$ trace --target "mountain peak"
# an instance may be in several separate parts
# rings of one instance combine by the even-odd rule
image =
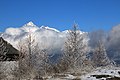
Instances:
[[[40,29],[31,21],[21,27],[21,29],[27,32],[31,32],[29,31],[33,32],[37,30],[38,29]]]
[[[31,21],[26,24],[28,26],[35,26],[35,24]]]

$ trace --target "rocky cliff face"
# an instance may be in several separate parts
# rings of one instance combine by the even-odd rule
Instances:
[[[0,38],[0,61],[14,61],[18,60],[19,57],[19,53],[21,53],[16,49],[9,43],[6,41],[1,37]]]

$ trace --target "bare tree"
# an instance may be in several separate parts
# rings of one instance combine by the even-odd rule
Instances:
[[[18,63],[18,65],[17,65],[15,70],[13,70],[13,75],[20,80],[24,78],[31,78],[31,76],[35,75],[34,67],[32,58],[33,52],[32,54],[33,47],[34,47],[36,46],[32,44],[34,44],[34,39],[32,39],[31,32],[26,39],[23,39],[18,42],[18,49],[20,52]]]
[[[30,33],[27,38],[23,40],[24,39],[20,40],[20,42],[18,44],[18,49],[20,50],[21,54],[19,57],[18,66],[18,70],[17,68],[16,73],[14,73],[17,78],[19,77],[19,79],[24,78],[32,78],[36,76],[40,76],[38,77],[46,75],[49,67],[49,61],[48,50],[46,49],[42,50],[42,48],[41,50],[38,43],[35,43],[35,39]]]
[[[27,48],[25,43],[24,43],[21,39],[18,43],[17,47],[20,52],[19,54],[19,58],[17,62],[18,64],[14,67],[16,68],[12,70],[13,72],[12,73],[15,79],[20,80],[26,77],[28,72],[29,72],[29,68],[26,60],[27,52]]]
[[[107,55],[105,47],[103,43],[101,42],[103,41],[98,41],[97,47],[95,49],[93,53],[93,59],[92,57],[94,67],[98,67],[110,65],[112,64]]]
[[[78,67],[82,67],[84,63],[83,63],[86,58],[87,48],[88,50],[87,43],[84,39],[85,35],[84,36],[78,28],[77,24],[74,24],[73,29],[68,31],[68,35],[66,40],[65,43],[64,51],[62,60],[64,60],[62,62],[67,66],[70,68],[74,69],[74,68]]]

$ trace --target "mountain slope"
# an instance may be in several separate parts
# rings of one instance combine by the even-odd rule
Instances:
[[[20,52],[16,49],[10,44],[1,37],[0,38],[0,61],[9,61],[18,60]]]

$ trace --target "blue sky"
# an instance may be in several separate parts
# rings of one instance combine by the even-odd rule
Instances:
[[[72,28],[71,27],[74,23],[74,21],[79,24],[80,29],[83,31],[90,31],[98,29],[110,30],[112,26],[116,26],[116,25],[120,24],[120,0],[0,0],[0,32],[2,32],[8,27],[19,27],[30,21],[33,21],[36,25],[40,26],[43,25],[52,27],[57,29],[61,31],[68,29]]]

